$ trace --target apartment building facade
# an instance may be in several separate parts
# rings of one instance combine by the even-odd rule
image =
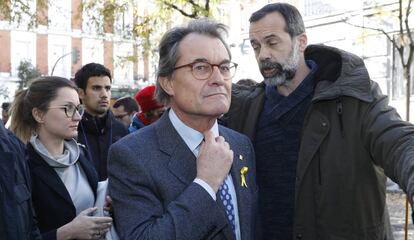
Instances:
[[[14,93],[20,80],[17,75],[17,69],[21,61],[28,61],[39,70],[42,75],[51,75],[72,78],[76,72],[82,65],[92,62],[101,63],[112,71],[114,88],[137,89],[143,81],[150,77],[148,67],[142,54],[138,54],[138,49],[132,37],[125,38],[120,27],[116,27],[120,24],[132,26],[133,17],[132,15],[133,9],[125,13],[112,24],[103,31],[96,26],[91,18],[101,18],[92,11],[79,12],[83,0],[51,0],[46,9],[39,10],[36,6],[36,0],[28,0],[30,10],[43,18],[38,26],[29,28],[30,16],[23,16],[23,20],[19,24],[5,20],[0,20],[0,44],[1,48],[0,55],[0,91],[3,95],[3,100],[9,100]],[[137,56],[136,61],[125,61],[133,55]],[[78,59],[74,56],[73,52],[78,52]]]

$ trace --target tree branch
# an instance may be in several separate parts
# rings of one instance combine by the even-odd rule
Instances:
[[[199,7],[199,5],[192,0],[187,0],[187,2],[191,4],[191,5],[195,7]]]
[[[414,48],[414,41],[413,37],[411,33],[411,29],[410,28],[408,19],[411,12],[411,6],[412,0],[409,0],[408,5],[406,10],[405,19],[405,25],[407,32],[408,37],[410,41],[411,48]],[[401,8],[403,7],[401,6],[400,6]],[[412,54],[412,51],[411,52]]]
[[[414,54],[414,44],[410,44],[409,47],[409,52],[406,64],[408,68],[408,66],[411,66],[412,60],[413,62]]]
[[[399,13],[398,18],[399,22],[399,26],[400,30],[399,28],[400,36],[403,38],[400,40],[404,41],[404,37],[403,39],[404,33],[403,24],[404,20],[403,22],[402,12],[403,8],[402,10],[402,0],[399,0]]]
[[[26,3],[20,0],[15,0],[15,5],[17,3],[21,5],[22,5],[23,8],[21,8],[22,10],[25,9],[30,9],[30,6]],[[25,10],[24,12],[26,12]]]
[[[380,32],[385,35],[390,42],[395,46],[398,48],[399,48],[398,44],[396,43],[395,39],[393,39],[386,31],[382,29],[370,27],[357,25],[349,22],[348,23],[347,19],[342,20],[347,24],[352,26],[364,29],[367,29],[376,31]]]
[[[195,15],[197,14],[193,13],[190,14],[181,9],[177,6],[176,5],[166,1],[162,1],[163,3],[172,8],[178,11],[183,15],[190,18],[194,18],[197,16]]]
[[[205,7],[205,9],[208,15],[210,8],[210,0],[206,0]]]
[[[193,18],[196,18],[199,14],[199,13],[203,11],[202,9],[204,8],[202,7],[198,4],[196,3],[192,0],[187,0],[187,3],[190,3],[192,5],[193,13],[192,12]],[[209,0],[207,0],[208,3]]]

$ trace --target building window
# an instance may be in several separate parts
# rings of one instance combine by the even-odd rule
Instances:
[[[133,64],[130,60],[130,58],[133,54],[133,47],[132,43],[114,43],[114,50],[113,54],[114,58],[114,83],[119,86],[132,84],[133,79]]]
[[[104,64],[104,45],[102,40],[98,39],[87,38],[83,38],[82,41],[82,61],[83,65],[93,62],[97,63]]]
[[[48,60],[49,74],[52,75],[52,69],[53,71],[53,75],[67,78],[71,78],[71,50],[72,52],[71,43],[71,37],[62,36],[58,35],[48,35]]]
[[[35,33],[15,31],[11,31],[11,64],[12,76],[17,77],[17,69],[20,64],[20,62],[26,60],[31,62],[33,66],[36,66],[36,35]]]

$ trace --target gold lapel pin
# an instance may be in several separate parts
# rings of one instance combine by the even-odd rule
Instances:
[[[248,167],[242,167],[240,171],[241,177],[241,185],[242,187],[246,187],[247,189],[246,176],[248,169]]]

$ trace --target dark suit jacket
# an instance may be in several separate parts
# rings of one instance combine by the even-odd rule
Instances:
[[[31,184],[29,170],[26,162],[24,158],[25,148],[23,144],[10,132],[4,128],[3,124],[0,120],[0,239],[15,240],[41,239],[40,234],[33,216],[33,208],[30,195],[31,189]]]
[[[109,191],[113,201],[115,224],[121,239],[157,239],[168,240],[229,239],[235,239],[222,204],[218,197],[215,202],[204,188],[193,182],[196,176],[196,158],[174,128],[169,119],[168,114],[164,114],[157,122],[125,137],[113,145],[110,150],[110,158],[108,170],[109,176]],[[231,130],[220,126],[219,132],[231,146],[235,156],[231,172],[237,196],[241,236],[243,240],[253,239],[257,189],[255,178],[254,153],[251,143],[247,137]],[[241,180],[240,169],[245,166],[249,168],[246,178],[248,187],[241,187]],[[242,154],[243,161],[239,159]]]
[[[76,209],[64,184],[53,168],[49,166],[43,158],[34,150],[33,146],[29,143],[27,146],[27,157],[32,179],[32,195],[34,208],[37,216],[39,228],[42,234],[43,239],[56,239],[56,230],[60,227],[72,221],[76,216]],[[97,174],[91,162],[83,152],[82,150],[78,161],[87,177],[89,183],[93,191],[96,199],[96,194],[98,178]]]

